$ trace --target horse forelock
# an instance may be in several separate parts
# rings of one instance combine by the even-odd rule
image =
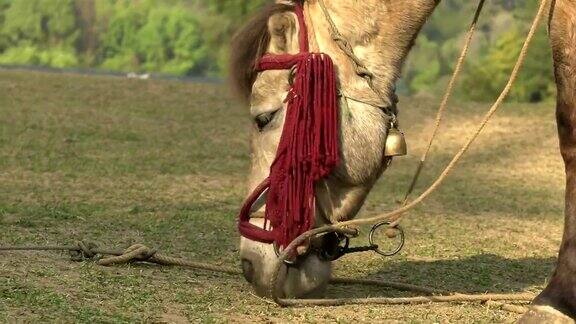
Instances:
[[[257,74],[255,67],[257,62],[266,52],[269,46],[271,37],[268,30],[268,22],[270,17],[276,14],[293,11],[294,7],[291,1],[282,1],[279,3],[273,3],[268,5],[263,8],[244,25],[235,35],[232,40],[230,54],[230,64],[229,75],[232,86],[239,96],[245,100],[249,98],[252,90],[252,86],[256,78]]]

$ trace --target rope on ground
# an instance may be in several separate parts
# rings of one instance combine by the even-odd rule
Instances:
[[[528,308],[524,306],[515,305],[499,302],[493,300],[485,301],[485,305],[489,307],[496,308],[510,312],[521,314],[527,313],[528,309]]]
[[[312,237],[319,234],[338,231],[342,228],[387,221],[392,224],[396,224],[403,217],[405,213],[418,205],[431,194],[436,191],[452,171],[481,133],[509,93],[514,83],[525,60],[529,46],[539,25],[541,18],[544,16],[549,0],[541,0],[538,11],[534,18],[529,32],[524,43],[516,63],[509,78],[508,82],[495,102],[488,111],[475,131],[468,139],[439,176],[428,188],[415,199],[409,203],[395,210],[372,217],[368,218],[351,220],[335,224],[322,226],[308,231],[302,234],[292,241],[280,254],[273,271],[274,275],[271,277],[269,293],[277,304],[282,305],[290,305],[296,301],[282,298],[277,295],[277,289],[280,270],[282,265],[296,248]],[[324,300],[323,304],[329,303],[329,300]],[[339,300],[332,300],[336,303]]]
[[[135,244],[126,249],[122,254],[103,258],[97,261],[97,265],[107,266],[130,263],[135,261],[146,262],[169,266],[179,266],[205,270],[224,273],[236,275],[241,274],[240,270],[236,268],[210,264],[206,263],[195,262],[181,258],[170,257],[159,253],[154,249],[152,249],[142,244]]]
[[[408,291],[422,293],[428,295],[435,295],[446,294],[446,292],[432,288],[424,287],[411,284],[395,282],[391,281],[387,281],[379,279],[369,279],[351,278],[333,277],[330,281],[330,283],[338,284],[351,285],[358,284],[356,285],[379,286],[386,287],[395,289],[403,291]]]
[[[384,297],[364,298],[319,299],[282,299],[282,306],[338,306],[356,304],[372,304],[389,305],[412,304],[443,303],[483,302],[496,301],[517,301],[524,302],[531,301],[535,296],[531,294],[480,294],[476,295],[472,294],[454,294],[445,296],[428,296],[406,297],[388,298]]]
[[[155,250],[141,244],[136,244],[131,246],[125,250],[116,250],[102,249],[92,242],[84,241],[80,241],[75,245],[53,246],[43,246],[39,245],[27,246],[0,246],[0,251],[69,251],[73,261],[82,261],[91,259],[96,260],[97,265],[107,266],[137,262],[146,262],[169,266],[178,266],[236,275],[243,274],[239,268],[211,264],[191,261],[186,259],[167,256],[159,253]]]
[[[106,266],[125,264],[136,262],[146,262],[169,266],[178,266],[229,274],[232,275],[241,275],[242,271],[239,268],[191,261],[186,259],[167,256],[159,253],[155,250],[148,247],[142,244],[135,244],[124,250],[119,250],[101,249],[95,243],[88,241],[79,241],[75,245],[53,246],[31,245],[33,246],[0,246],[0,251],[69,251],[73,261],[96,260],[97,265]],[[388,281],[377,279],[344,278],[338,277],[332,277],[329,283],[338,284],[379,286],[391,288],[403,291],[408,291],[422,293],[429,295],[446,293],[436,289],[404,283]]]
[[[282,306],[336,306],[352,304],[385,304],[389,305],[435,303],[461,302],[484,302],[490,306],[513,312],[517,312],[523,308],[519,306],[494,302],[498,301],[519,302],[531,301],[535,296],[527,293],[515,294],[457,294],[415,285],[377,279],[366,279],[333,277],[329,282],[335,284],[356,284],[386,287],[404,291],[408,291],[426,294],[427,296],[389,298],[385,297],[371,298],[318,299],[294,299],[284,300]],[[67,251],[71,253],[72,259],[76,261],[89,260],[96,260],[97,265],[106,266],[125,264],[136,262],[148,262],[168,266],[177,266],[235,275],[241,275],[242,271],[233,267],[196,262],[181,258],[177,258],[164,255],[142,244],[135,244],[124,250],[101,249],[94,243],[87,241],[79,241],[76,245],[50,246],[35,245],[31,246],[0,246],[0,251]]]

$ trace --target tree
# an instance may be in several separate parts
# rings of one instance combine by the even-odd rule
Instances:
[[[418,40],[414,50],[410,54],[407,61],[404,76],[405,82],[410,93],[429,92],[440,77],[440,61],[439,48],[438,44],[429,40],[425,35],[421,35]]]
[[[78,51],[84,55],[84,64],[89,66],[95,61],[95,57],[98,44],[98,39],[96,21],[96,8],[94,0],[76,0],[76,6],[78,22],[81,36],[78,46]]]
[[[74,0],[55,0],[51,1],[35,0],[11,0],[4,13],[4,19],[1,32],[6,41],[8,47],[0,57],[0,63],[38,64],[56,66],[60,67],[77,65],[76,51],[75,47],[80,33],[77,29]]]
[[[109,19],[109,27],[104,33],[101,43],[102,68],[123,71],[127,70],[140,71],[160,72],[178,75],[185,75],[204,72],[201,69],[207,59],[208,53],[202,36],[204,32],[196,16],[190,11],[177,4],[170,6],[149,0],[140,2],[120,2],[116,4],[113,15]]]
[[[469,99],[481,101],[494,99],[501,91],[507,81],[520,52],[525,35],[514,28],[500,36],[487,54],[478,61],[471,64],[467,67],[463,82],[464,96]],[[536,102],[552,98],[554,94],[554,82],[551,68],[552,64],[549,46],[546,34],[541,30],[535,37],[527,57],[522,71],[519,75],[518,79],[509,96],[509,100]]]
[[[3,26],[5,21],[5,14],[10,4],[10,0],[0,0],[0,26]],[[0,52],[2,52],[9,46],[9,42],[8,35],[4,34],[0,32]]]

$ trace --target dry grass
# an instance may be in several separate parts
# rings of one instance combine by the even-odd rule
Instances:
[[[115,248],[140,241],[169,253],[193,259],[226,264],[238,264],[235,216],[244,195],[244,177],[249,166],[247,111],[233,103],[222,86],[10,71],[0,71],[0,244],[66,244],[85,237]],[[349,255],[335,264],[337,274],[360,277],[378,277],[468,293],[537,291],[543,287],[553,265],[562,230],[563,168],[558,154],[552,104],[506,106],[443,188],[404,221],[408,243],[400,255],[386,260],[373,254]],[[89,263],[72,263],[63,255],[48,253],[0,253],[0,321],[51,322],[271,322],[512,322],[516,315],[477,304],[400,306],[357,306],[284,309],[268,304],[250,294],[250,287],[239,278],[190,270],[139,265],[105,268]],[[401,103],[403,123],[411,149],[411,156],[397,159],[378,184],[365,207],[363,216],[392,208],[405,189],[431,125],[436,100],[404,98]],[[486,105],[454,104],[419,189],[437,175],[478,120]],[[351,287],[331,286],[328,296],[403,296],[407,293],[369,287]]]

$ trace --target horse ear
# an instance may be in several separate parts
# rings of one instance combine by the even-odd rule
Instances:
[[[282,13],[278,13],[271,16],[268,21],[268,30],[271,38],[269,52],[272,54],[278,54],[287,53],[294,54],[298,52],[298,33],[297,18],[295,14],[291,12],[286,12]]]

